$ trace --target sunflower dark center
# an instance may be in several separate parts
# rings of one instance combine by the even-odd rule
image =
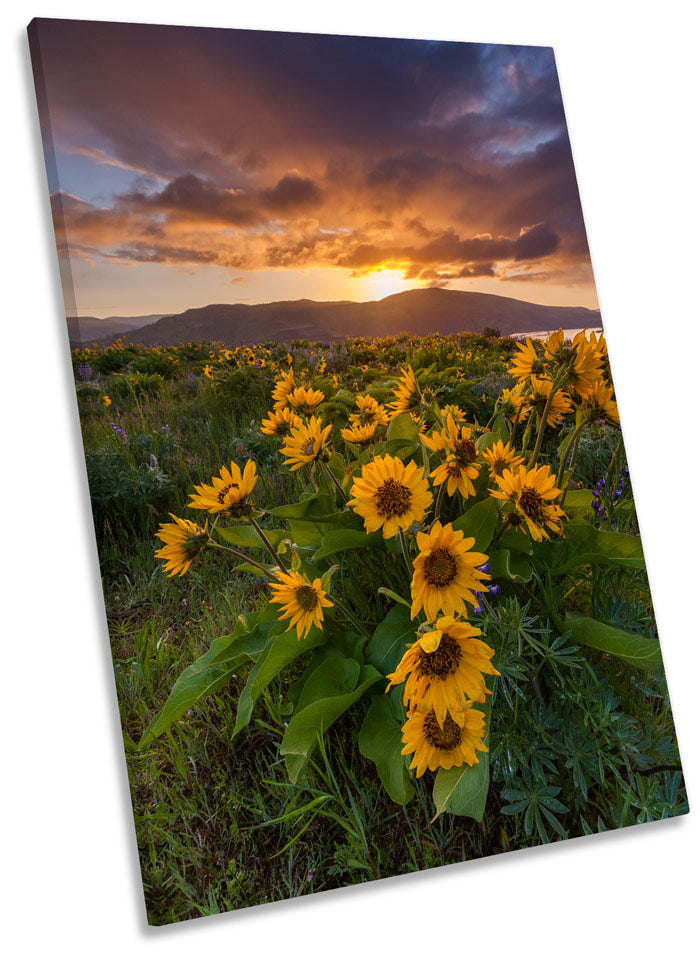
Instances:
[[[449,585],[453,580],[457,573],[458,568],[456,559],[450,551],[442,548],[438,548],[431,551],[425,559],[424,568],[424,575],[426,582],[432,586],[439,587],[443,587]]]
[[[498,458],[493,462],[492,471],[495,476],[502,476],[504,471],[508,466],[506,459]]]
[[[400,516],[407,512],[411,504],[411,490],[395,480],[389,479],[382,483],[377,489],[375,498],[378,512],[385,517]]]
[[[419,658],[417,670],[423,676],[444,680],[455,673],[458,667],[461,650],[457,642],[447,634],[443,633],[438,649],[430,653],[422,652]]]
[[[530,519],[537,523],[542,523],[545,518],[545,502],[541,495],[534,488],[525,486],[523,489],[519,501],[520,508]]]
[[[441,750],[451,750],[458,746],[461,740],[462,733],[462,729],[454,722],[449,714],[448,714],[441,729],[435,714],[432,710],[425,718],[423,724],[423,733],[426,740],[432,747]]]
[[[309,437],[305,442],[302,447],[302,453],[307,456],[312,456],[315,451],[315,440],[313,437]]]
[[[318,601],[318,595],[316,590],[310,585],[303,585],[298,588],[296,592],[296,597],[298,605],[305,611],[310,611],[315,609]]]
[[[218,491],[217,497],[218,501],[223,505],[225,501],[225,498],[231,489],[235,489],[237,490],[240,488],[238,484],[234,482],[227,484]]]
[[[474,442],[468,438],[460,438],[454,446],[455,457],[462,465],[470,463],[475,461],[478,453]]]

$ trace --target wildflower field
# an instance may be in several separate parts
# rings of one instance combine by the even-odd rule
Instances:
[[[149,921],[165,923],[682,814],[687,804],[604,338],[594,335],[521,342],[485,333],[227,347],[204,342],[150,349],[124,344],[73,351],[74,367]]]

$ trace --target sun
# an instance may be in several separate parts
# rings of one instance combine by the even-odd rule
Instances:
[[[405,279],[403,271],[399,269],[378,268],[362,278],[362,284],[363,292],[368,300],[379,300],[390,295],[405,291],[415,286],[415,282]]]

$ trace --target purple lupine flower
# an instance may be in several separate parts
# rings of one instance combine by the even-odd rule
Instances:
[[[79,376],[82,381],[90,381],[92,378],[92,369],[89,363],[84,361],[79,364],[78,371]]]
[[[161,426],[161,431],[164,432],[170,432],[170,428],[168,424],[164,424],[166,425]]]
[[[481,566],[477,567],[477,570],[487,575],[490,571],[490,563],[487,562]]]
[[[488,588],[488,592],[493,595],[501,594],[501,589],[499,585],[495,584],[491,584]]]

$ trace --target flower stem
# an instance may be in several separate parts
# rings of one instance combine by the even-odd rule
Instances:
[[[528,469],[532,468],[535,464],[540,451],[550,409],[556,393],[560,389],[562,382],[562,378],[567,366],[562,366],[553,381],[552,386],[540,419],[539,427],[534,449],[527,466]]]
[[[260,537],[263,543],[277,564],[285,574],[288,574],[288,569],[277,552],[275,550],[262,529],[252,515],[250,521]]]
[[[401,530],[398,531],[404,561],[410,579],[412,573],[412,565],[408,553],[408,549],[404,532]]]
[[[443,481],[438,490],[438,493],[436,499],[434,514],[434,519],[439,521],[439,515],[443,498],[443,496],[446,484],[446,480]]]
[[[508,526],[508,520],[509,519],[505,518],[502,523],[500,527],[495,535],[486,552],[487,555],[497,548],[501,538]]]
[[[561,458],[555,486],[560,489],[568,458],[570,453],[572,453],[572,462],[575,457],[581,432],[584,426],[584,422],[581,422],[572,435]]]
[[[270,574],[265,566],[252,558],[231,547],[224,546],[211,539],[208,545],[221,549],[234,555],[260,570],[269,578]]]
[[[330,480],[340,494],[343,505],[346,505],[347,499],[345,492],[330,467],[325,463],[321,462],[322,465]]]
[[[326,591],[326,596],[333,604],[346,618],[350,622],[357,632],[366,637],[366,632],[351,612],[335,597]]]

